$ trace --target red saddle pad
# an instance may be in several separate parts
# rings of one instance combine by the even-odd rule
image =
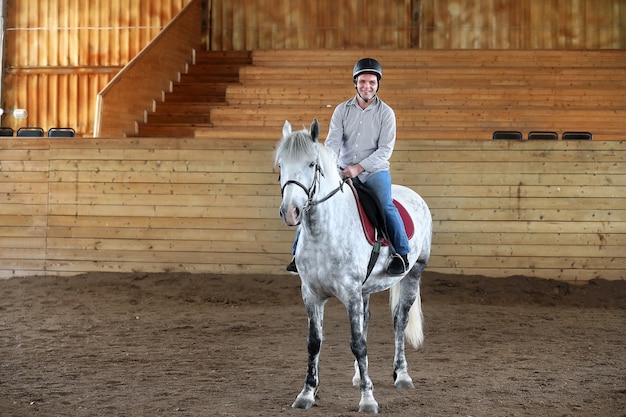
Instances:
[[[389,241],[381,236],[377,240],[376,236],[375,229],[372,223],[365,213],[365,211],[359,198],[356,190],[351,184],[350,186],[355,196],[355,197],[359,214],[365,235],[369,243],[373,245],[378,241],[384,246],[389,246]],[[402,219],[408,239],[412,238],[415,230],[413,222],[409,214],[403,205],[394,199],[393,202],[397,209]]]

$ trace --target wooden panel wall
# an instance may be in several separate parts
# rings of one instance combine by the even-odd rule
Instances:
[[[67,126],[75,128],[80,135],[92,133],[96,95],[116,73],[136,55],[190,0],[165,0],[153,1],[131,0],[113,0],[90,2],[88,6],[83,0],[9,0],[7,14],[5,79],[3,87],[4,109],[26,108],[30,114],[26,120],[18,120],[6,115],[2,117],[2,124],[16,129],[21,126],[36,125],[46,129],[55,126]]]
[[[626,4],[621,0],[414,0],[321,0],[314,2],[306,0],[212,0],[210,13],[211,29],[207,43],[211,49],[342,49],[361,48],[486,49],[626,49]]]
[[[189,0],[169,0],[153,1],[131,0],[102,0],[86,3],[82,0],[8,0],[7,27],[7,54],[10,59],[10,65],[18,68],[48,66],[97,66],[124,65],[160,31],[162,27],[176,15]],[[37,45],[38,47],[24,47],[27,45]]]
[[[427,49],[620,49],[626,48],[626,2],[619,0],[460,0],[441,1],[437,0],[418,0],[421,5],[419,31],[419,47]]]
[[[626,279],[626,211],[622,202],[626,191],[626,153],[623,142],[561,141],[505,141],[476,141],[399,141],[392,160],[394,181],[412,187],[423,196],[431,208],[434,224],[432,270],[469,275],[478,274],[495,277],[522,275],[578,282],[600,277],[608,279]]]
[[[93,124],[97,94],[110,80],[121,67],[117,67],[113,70],[107,69],[82,69],[76,72],[59,68],[49,69],[45,68],[24,70],[18,69],[10,69],[5,77],[4,103],[3,107],[7,109],[23,108],[28,110],[28,117],[24,119],[16,119],[9,115],[2,115],[2,126],[9,126],[16,130],[20,127],[29,126],[40,126],[46,130],[52,127],[73,127],[79,135],[86,135],[93,130]]]
[[[217,50],[292,49],[333,49],[370,47],[391,48],[410,48],[413,27],[412,0],[376,0],[370,1],[354,0],[211,0],[209,48]]]
[[[42,274],[46,269],[46,243],[47,233],[49,182],[49,146],[45,141],[29,140],[22,141],[12,139],[0,142],[1,159],[0,164],[0,193],[1,197],[0,212],[0,278],[16,276]]]
[[[92,271],[171,271],[281,274],[288,260],[294,232],[278,219],[279,191],[272,155],[276,140],[135,139],[45,140],[1,140],[0,189],[4,197],[0,212],[0,277],[40,274],[74,274]],[[626,209],[623,204],[626,189],[626,149],[623,142],[569,141],[449,141],[407,140],[398,142],[392,161],[393,181],[410,186],[423,195],[433,213],[435,231],[430,269],[446,273],[477,274],[498,277],[520,274],[569,281],[584,281],[597,277],[626,280]],[[282,126],[276,125],[277,138]]]

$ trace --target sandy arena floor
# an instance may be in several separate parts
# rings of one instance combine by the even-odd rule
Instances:
[[[0,280],[0,416],[152,416],[357,416],[359,390],[351,385],[353,361],[350,351],[347,318],[344,308],[334,299],[327,306],[321,365],[321,386],[317,406],[307,411],[289,408],[305,380],[307,319],[299,293],[299,280],[292,276],[238,276],[171,274],[89,274],[70,278],[40,277]],[[626,283],[599,280],[577,287],[557,282],[519,277],[503,279],[443,275],[425,272],[422,289],[426,339],[423,349],[407,352],[416,390],[396,390],[392,380],[393,337],[386,293],[373,295],[369,347],[370,372],[382,416],[571,416],[626,417]]]

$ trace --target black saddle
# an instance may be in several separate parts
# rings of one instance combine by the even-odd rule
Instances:
[[[359,181],[352,181],[352,185],[357,192],[358,199],[359,199],[364,212],[378,234],[388,241],[388,235],[384,213],[378,198]]]

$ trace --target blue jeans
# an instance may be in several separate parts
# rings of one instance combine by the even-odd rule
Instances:
[[[393,203],[391,189],[391,176],[389,171],[381,171],[371,175],[363,185],[377,197],[385,216],[385,219],[390,241],[397,253],[401,255],[407,255],[410,249],[408,239],[404,225],[400,215],[396,207]],[[360,181],[357,177],[352,181]]]
[[[409,253],[409,243],[404,224],[396,207],[393,203],[391,189],[391,176],[389,171],[381,171],[371,175],[363,185],[376,196],[380,203],[381,207],[384,212],[387,229],[391,243],[396,252],[401,255],[405,255]],[[292,248],[292,255],[295,255],[299,233],[298,229]],[[361,182],[357,177],[352,180]]]

